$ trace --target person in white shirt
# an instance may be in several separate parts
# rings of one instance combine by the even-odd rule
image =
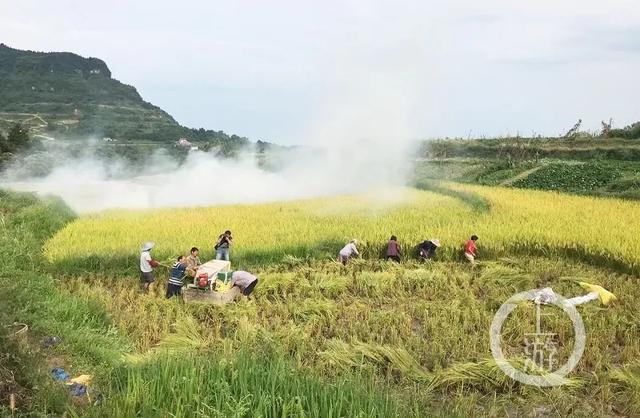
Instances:
[[[160,264],[151,257],[150,251],[156,244],[152,242],[148,242],[143,245],[141,249],[140,260],[140,268],[141,274],[140,278],[141,282],[141,289],[144,293],[148,293],[150,285],[156,280],[152,270]]]
[[[338,260],[340,262],[344,265],[346,265],[350,258],[354,256],[360,256],[357,247],[357,240],[353,239],[342,248],[339,253]]]

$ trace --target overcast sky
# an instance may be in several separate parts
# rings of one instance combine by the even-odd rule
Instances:
[[[309,142],[309,138],[336,135],[383,135],[410,138],[523,134],[555,135],[568,129],[581,117],[588,129],[599,129],[600,121],[612,117],[618,127],[640,119],[640,8],[636,0],[538,0],[534,1],[468,0],[367,1],[363,0],[178,1],[0,0],[0,42],[16,48],[44,51],[68,51],[104,59],[118,80],[136,86],[144,99],[162,107],[183,124],[192,127],[204,127],[285,144]]]

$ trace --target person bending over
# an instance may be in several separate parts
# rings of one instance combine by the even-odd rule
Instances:
[[[350,258],[354,256],[358,256],[359,254],[357,247],[357,240],[353,239],[342,248],[339,253],[338,260],[340,262],[344,265],[346,265],[350,259]]]
[[[242,294],[248,297],[253,291],[258,282],[258,278],[254,275],[248,272],[244,271],[234,271],[231,276],[230,286],[237,287],[241,290]]]
[[[387,260],[391,260],[400,263],[401,259],[401,246],[397,241],[397,237],[393,234],[388,242],[386,254]]]
[[[465,243],[464,250],[464,255],[467,260],[473,265],[475,265],[475,261],[477,257],[477,250],[476,241],[478,240],[478,236],[476,235],[472,235],[470,239]]]
[[[420,258],[424,261],[429,260],[435,258],[436,254],[436,250],[440,247],[440,241],[437,239],[433,239],[422,242],[419,246],[419,252]]]

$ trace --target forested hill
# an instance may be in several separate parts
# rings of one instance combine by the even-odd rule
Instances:
[[[195,141],[246,142],[245,138],[227,135],[223,132],[200,129],[192,129],[181,126],[167,113],[158,107],[143,100],[135,88],[113,78],[106,62],[96,58],[85,58],[69,52],[54,52],[48,53],[18,50],[0,43],[0,131],[6,131],[14,122],[20,122],[29,127],[32,134],[60,138],[106,137],[122,140],[135,140],[166,142],[185,137]]]

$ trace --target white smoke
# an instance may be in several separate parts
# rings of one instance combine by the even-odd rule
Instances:
[[[387,75],[385,71],[376,71],[366,68],[367,60],[355,63],[345,58],[345,63],[336,66],[332,82],[318,102],[315,118],[301,138],[302,148],[286,151],[282,156],[284,161],[276,172],[270,172],[260,169],[252,152],[235,159],[220,159],[213,153],[191,152],[182,166],[170,152],[157,152],[138,166],[128,166],[127,162],[110,159],[108,164],[89,151],[79,156],[60,155],[53,169],[45,178],[30,178],[21,173],[20,166],[25,160],[7,170],[0,179],[0,186],[23,191],[34,191],[42,195],[59,195],[77,212],[89,212],[115,208],[147,209],[152,208],[262,202],[376,190],[405,184],[411,161],[411,142],[408,137],[408,120],[411,116],[411,91],[417,86]],[[403,60],[398,60],[398,66],[403,67]],[[399,73],[394,66],[392,74]]]
[[[19,191],[34,191],[41,195],[56,195],[62,197],[73,210],[82,213],[118,208],[141,209],[164,207],[203,206],[223,204],[265,202],[363,191],[404,183],[403,167],[409,159],[394,160],[388,149],[377,149],[377,142],[364,141],[326,151],[295,150],[285,151],[283,167],[274,172],[262,170],[251,152],[234,159],[222,159],[211,153],[191,151],[182,165],[178,165],[175,158],[165,153],[156,153],[139,166],[127,166],[124,161],[106,162],[92,155],[58,158],[61,162],[44,178],[23,178],[15,166],[4,173],[0,186]]]

